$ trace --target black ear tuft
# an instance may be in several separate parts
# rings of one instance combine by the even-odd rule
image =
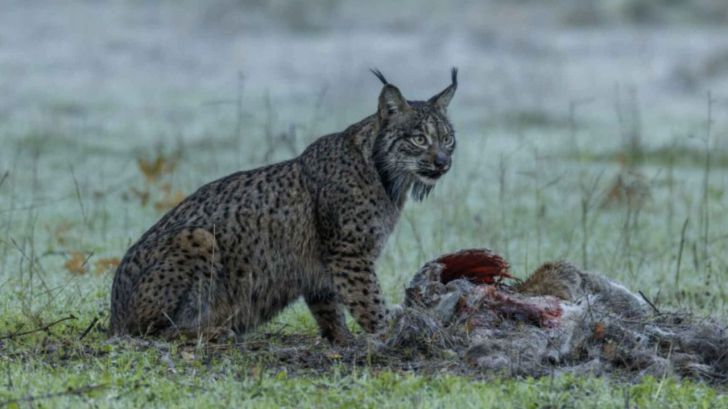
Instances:
[[[380,120],[384,121],[396,114],[400,114],[409,111],[411,108],[397,87],[389,83],[384,76],[378,69],[373,68],[369,70],[384,84],[379,97],[378,113]]]
[[[454,95],[458,85],[457,76],[458,70],[455,66],[451,70],[451,84],[447,87],[441,92],[429,99],[428,102],[432,104],[443,112],[446,112],[449,104],[451,100]]]
[[[389,84],[385,77],[383,75],[378,69],[374,68],[370,69],[370,70],[384,85],[388,85]]]

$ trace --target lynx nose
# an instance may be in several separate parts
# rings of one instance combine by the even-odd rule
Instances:
[[[449,156],[446,154],[442,152],[438,152],[435,156],[433,160],[433,163],[435,167],[439,170],[444,171],[448,169],[451,161]]]

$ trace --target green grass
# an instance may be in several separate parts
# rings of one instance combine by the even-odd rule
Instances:
[[[17,157],[5,156],[9,176],[0,188],[3,199],[0,222],[6,232],[0,243],[0,260],[3,272],[0,284],[0,336],[10,336],[0,341],[0,401],[10,406],[93,407],[216,407],[239,406],[282,407],[625,407],[625,402],[640,407],[728,407],[728,395],[708,385],[672,379],[645,378],[636,384],[624,384],[617,379],[559,376],[540,379],[509,379],[486,373],[482,379],[445,373],[413,373],[377,366],[336,364],[323,370],[307,370],[262,354],[251,354],[231,348],[215,352],[174,343],[146,346],[124,343],[107,345],[105,334],[111,271],[94,272],[94,263],[101,258],[120,257],[131,242],[162,213],[150,204],[164,196],[161,186],[168,184],[186,193],[208,180],[234,170],[239,156],[224,140],[186,150],[172,141],[138,141],[117,155],[103,154],[87,145],[46,140],[35,130],[9,142]],[[619,166],[592,159],[602,154],[586,154],[571,161],[562,159],[566,144],[556,143],[529,149],[515,147],[495,130],[486,138],[474,138],[469,130],[461,133],[455,168],[424,204],[409,204],[380,261],[379,275],[390,302],[400,302],[404,285],[422,263],[442,253],[465,247],[489,246],[508,258],[516,274],[524,276],[544,260],[566,258],[602,272],[646,293],[663,308],[683,308],[725,316],[726,286],[719,276],[725,273],[728,259],[718,250],[726,244],[726,232],[716,225],[708,231],[707,249],[700,218],[704,207],[710,220],[718,220],[724,206],[714,195],[721,189],[725,170],[719,163],[712,171],[711,194],[703,205],[697,184],[702,178],[700,162],[675,165],[671,187],[665,172],[647,163],[641,170],[649,177],[650,199],[636,207],[600,205]],[[276,342],[276,334],[301,334],[315,340],[316,327],[305,308],[299,303],[260,331]],[[135,166],[137,157],[153,157],[159,146],[164,154],[182,152],[176,169],[153,182],[147,181]],[[71,274],[64,265],[74,251],[88,257],[86,274]],[[683,220],[689,218],[679,276],[676,272]],[[27,335],[11,336],[20,332],[32,331],[71,314],[75,318]],[[129,191],[131,187],[151,192],[146,206]],[[480,161],[479,152],[488,152],[501,161]],[[71,168],[63,156],[78,158]],[[96,317],[100,321],[80,339]],[[32,171],[18,169],[30,162]]]
[[[93,333],[81,341],[76,340],[84,328],[77,320],[53,327],[50,333],[33,334],[4,346],[2,376],[5,387],[0,390],[0,406],[76,407],[81,406],[106,407],[321,407],[342,408],[355,407],[374,408],[407,407],[436,408],[440,407],[505,408],[618,408],[629,407],[652,408],[711,408],[728,406],[728,396],[706,385],[667,379],[644,378],[638,384],[623,384],[606,379],[577,377],[565,375],[535,379],[501,379],[495,374],[483,379],[446,374],[419,375],[407,372],[333,365],[325,374],[302,370],[292,375],[285,366],[271,367],[263,356],[252,360],[249,355],[234,349],[211,353],[203,348],[184,347],[173,344],[142,346],[130,344],[105,345],[102,334]]]

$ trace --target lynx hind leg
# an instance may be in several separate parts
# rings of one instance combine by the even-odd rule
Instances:
[[[346,344],[351,341],[352,337],[346,325],[346,321],[343,306],[337,302],[337,294],[331,289],[325,289],[305,294],[304,298],[307,304],[318,325],[322,337],[335,344]]]
[[[157,246],[147,247],[139,250],[149,252],[146,256],[156,261],[141,278],[132,302],[139,334],[160,334],[170,337],[176,334],[189,336],[217,326],[225,321],[224,312],[225,299],[223,290],[219,284],[223,270],[216,240],[213,234],[203,228],[186,228],[174,232],[160,239]]]

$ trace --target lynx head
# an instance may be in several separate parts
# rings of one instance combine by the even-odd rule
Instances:
[[[395,203],[403,204],[409,190],[415,200],[421,201],[428,195],[438,179],[450,169],[452,156],[456,144],[454,130],[447,117],[447,108],[457,88],[457,68],[452,68],[452,83],[442,91],[426,101],[409,101],[404,98],[397,87],[389,83],[378,70],[371,70],[382,82],[384,86],[380,94],[377,116],[380,131],[374,143],[373,159],[387,192]]]

